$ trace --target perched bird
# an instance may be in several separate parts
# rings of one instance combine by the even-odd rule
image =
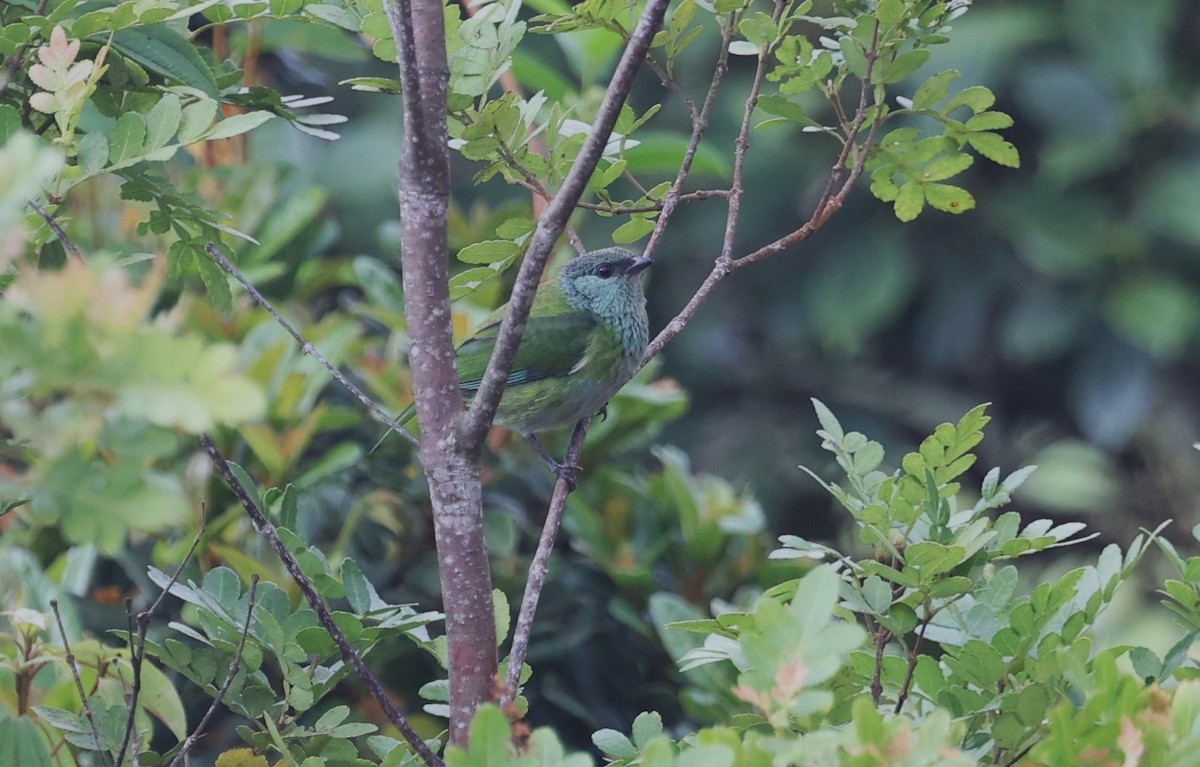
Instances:
[[[649,340],[648,322],[640,275],[652,262],[621,248],[606,248],[581,255],[566,263],[558,275],[538,287],[523,336],[494,421],[526,436],[559,477],[572,481],[575,468],[556,462],[533,434],[570,424],[601,411],[608,401],[636,372]],[[497,310],[456,349],[457,367],[464,400],[469,401],[478,389],[495,345],[507,304]],[[400,424],[410,420],[416,410],[411,406],[398,417]]]

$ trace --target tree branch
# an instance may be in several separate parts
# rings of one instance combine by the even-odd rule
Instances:
[[[299,345],[303,354],[313,357],[326,369],[339,384],[353,395],[373,414],[395,432],[416,446],[417,439],[400,425],[365,393],[352,382],[313,345],[306,340],[270,303],[225,255],[216,244],[210,243],[205,246],[206,251],[225,271],[236,279],[246,290],[249,294]]]
[[[548,570],[548,566],[571,487],[569,482],[560,477],[556,483],[535,554],[530,564],[527,580],[510,650],[508,672],[500,703],[503,709],[513,702],[518,692],[521,672],[529,645],[534,617]],[[563,462],[569,466],[577,463],[592,417],[585,417],[576,424]]]
[[[26,201],[41,217],[70,255],[82,262],[86,261],[80,249],[53,215],[35,199],[30,199]]]
[[[508,311],[502,323],[488,367],[470,407],[461,419],[459,433],[465,447],[478,451],[494,417],[524,330],[537,286],[553,247],[563,230],[602,154],[640,65],[644,60],[654,36],[661,27],[668,0],[649,0],[615,70],[587,139],[558,192],[539,220],[513,288]]]
[[[177,581],[186,565],[193,555],[203,537],[206,527],[206,514],[202,514],[200,526],[187,552],[173,573],[167,585],[146,610],[138,614],[136,642],[132,623],[131,600],[126,599],[126,611],[130,621],[128,641],[130,650],[130,663],[133,677],[131,689],[128,698],[128,713],[124,734],[115,764],[122,765],[133,735],[136,710],[141,690],[141,668],[145,655],[145,644],[150,624],[161,604]]]
[[[213,700],[195,729],[188,735],[179,751],[170,763],[169,767],[181,767],[187,754],[194,746],[204,732],[216,710],[222,702],[242,665],[242,654],[249,631],[256,601],[256,594],[259,581],[259,575],[252,575],[248,598],[247,613],[233,661],[222,684]]]
[[[490,566],[483,534],[480,445],[462,442],[456,426],[463,412],[452,332],[449,292],[449,249],[447,223],[450,189],[447,121],[449,70],[446,55],[442,0],[386,0],[385,7],[397,45],[404,102],[404,140],[399,194],[403,232],[402,267],[414,395],[421,424],[420,459],[429,485],[447,635],[450,690],[450,742],[466,746],[471,721],[478,706],[491,697],[495,684],[497,660]]]
[[[810,218],[798,229],[744,256],[735,259],[723,252],[717,259],[711,271],[687,303],[649,344],[641,364],[645,365],[685,328],[699,308],[721,282],[733,272],[771,256],[806,239],[819,230],[842,205],[861,174],[875,141],[880,122],[877,103],[874,115],[867,108],[867,93],[873,89],[872,73],[877,56],[878,32],[879,26],[876,20],[872,48],[868,53],[868,67],[861,86],[859,105],[842,150],[831,169],[824,193],[815,206]],[[848,176],[842,181],[846,162],[852,150],[858,153]],[[857,140],[868,118],[872,116],[872,123],[866,138],[860,145]]]
[[[682,186],[691,169],[698,146],[710,123],[711,113],[719,87],[728,69],[728,48],[733,36],[734,26],[731,15],[723,26],[721,44],[713,76],[702,106],[698,112],[690,98],[684,97],[692,118],[692,131],[681,166],[671,187],[663,201],[662,210],[643,252],[643,256],[652,257],[665,230],[668,222],[678,204],[690,195],[680,195]],[[731,190],[726,190],[723,196],[728,200]],[[668,78],[669,82],[674,83],[673,78]]]
[[[444,767],[444,763],[420,737],[384,691],[381,684],[335,623],[329,610],[318,593],[257,503],[238,479],[210,435],[204,433],[199,439],[220,474],[237,498],[257,531],[271,546],[316,614],[320,624],[329,634],[338,648],[344,661],[354,670],[370,694],[397,728],[413,750],[430,767]]]
[[[50,604],[65,650],[65,661],[69,668],[82,704],[83,710],[96,746],[97,755],[101,765],[111,764],[112,758],[111,753],[106,752],[89,700],[82,683],[78,668],[77,660],[73,654],[61,616],[58,600],[51,600]]]

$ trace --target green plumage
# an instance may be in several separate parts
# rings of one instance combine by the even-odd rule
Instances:
[[[616,247],[584,254],[568,262],[558,275],[538,287],[527,326],[494,421],[528,435],[573,423],[600,410],[634,374],[649,341],[649,331],[640,274],[651,261]],[[464,399],[468,402],[477,390],[491,356],[503,317],[508,305],[503,306],[457,348],[457,366]],[[414,415],[411,406],[398,419],[402,424]]]

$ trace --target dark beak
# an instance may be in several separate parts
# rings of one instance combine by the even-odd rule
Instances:
[[[633,259],[625,269],[625,273],[628,275],[637,275],[643,271],[652,264],[652,259],[645,257],[638,257]]]

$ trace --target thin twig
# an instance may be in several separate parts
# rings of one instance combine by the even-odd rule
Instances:
[[[96,747],[98,757],[102,765],[111,763],[112,755],[106,752],[99,731],[88,697],[85,692],[79,672],[77,662],[70,645],[61,616],[58,600],[51,600],[50,604],[65,650],[65,658],[81,700],[85,717],[89,725]]]
[[[884,653],[892,633],[882,626],[878,626],[875,641],[875,665],[873,677],[870,687],[873,702],[878,705],[881,699],[883,690],[882,679],[882,670]]]
[[[900,714],[905,703],[909,696],[921,645],[934,614],[930,613],[926,617],[909,653],[909,661],[906,676],[900,690],[894,712],[896,716]]]
[[[127,625],[127,634],[130,652],[130,663],[132,671],[132,685],[126,696],[127,714],[125,729],[115,762],[116,765],[122,765],[135,728],[137,705],[141,690],[141,659],[138,655],[133,640],[135,635],[134,626],[134,619],[131,598],[126,597],[125,602]],[[124,680],[123,674],[118,674],[123,684]]]
[[[742,120],[734,146],[734,161],[725,230],[719,259],[730,260],[732,257],[737,227],[740,223],[740,206],[744,193],[744,175],[745,159],[749,149],[749,136],[754,111],[757,106],[767,71],[769,62],[774,58],[774,52],[781,39],[769,46],[759,55],[749,94],[744,105]],[[786,8],[786,0],[776,0],[772,21],[778,26]]]
[[[684,157],[675,179],[663,201],[662,210],[642,254],[651,258],[678,204],[692,195],[680,195],[681,189],[690,171],[700,143],[709,126],[717,92],[728,69],[728,49],[733,36],[734,28],[731,15],[722,30],[721,45],[713,75],[702,106],[698,112],[690,99],[687,100],[692,118],[692,133],[687,146]],[[721,196],[730,199],[732,190],[722,190]]]
[[[59,241],[70,254],[82,262],[86,261],[82,252],[51,213],[35,199],[30,199],[26,202],[40,215]]]
[[[406,718],[385,693],[383,687],[333,620],[331,613],[314,587],[280,537],[275,527],[271,524],[248,491],[237,478],[210,435],[204,433],[200,438],[203,446],[226,483],[234,493],[257,531],[272,547],[316,614],[319,622],[337,645],[344,661],[351,666],[371,695],[414,750],[429,767],[445,767],[442,759],[436,755],[414,730]]]
[[[649,0],[617,66],[589,134],[557,194],[539,220],[513,288],[508,311],[502,323],[489,364],[470,407],[459,421],[459,433],[464,445],[474,448],[481,445],[495,414],[525,328],[535,292],[552,249],[575,207],[601,157],[637,72],[656,33],[661,27],[668,0]]]
[[[616,215],[638,213],[658,212],[673,208],[674,204],[668,202],[671,196],[669,191],[667,196],[663,199],[652,204],[642,205],[618,205],[581,202],[577,203],[578,208]],[[728,196],[728,189],[712,189],[708,190],[699,190],[675,196],[675,203],[697,201],[715,198],[724,198]],[[690,164],[690,160],[685,155],[685,164]]]
[[[314,358],[324,367],[340,385],[348,391],[392,431],[406,439],[414,446],[418,445],[418,439],[406,430],[389,415],[365,393],[352,382],[313,345],[304,338],[270,303],[229,260],[216,244],[210,243],[204,248],[214,260],[243,286],[256,302],[266,310],[269,314],[301,347],[301,352]]]
[[[256,592],[260,577],[256,574],[251,576],[251,582],[248,595],[247,612],[234,658],[221,687],[218,691],[211,704],[194,730],[188,735],[179,751],[170,763],[169,767],[180,767],[187,754],[203,734],[216,710],[219,706],[241,668],[243,650],[249,632],[256,601]]]
[[[145,657],[145,645],[150,624],[164,600],[180,577],[184,568],[191,559],[204,535],[206,529],[207,513],[206,506],[202,506],[201,518],[199,528],[183,558],[172,574],[168,583],[148,608],[138,614],[136,640],[132,623],[131,600],[126,599],[126,611],[130,622],[128,639],[130,650],[130,663],[133,674],[132,688],[128,698],[128,714],[124,733],[116,762],[117,766],[122,764],[131,740],[135,726],[135,714],[141,690],[141,667]]]
[[[500,702],[502,709],[512,703],[518,691],[520,676],[529,645],[534,617],[548,570],[548,566],[571,487],[565,479],[559,478],[556,483],[536,551],[531,563],[510,650],[507,678]],[[576,465],[591,421],[591,417],[585,417],[575,425],[563,464]]]
[[[853,186],[862,173],[871,149],[874,145],[880,120],[876,112],[866,139],[860,144],[856,143],[869,114],[866,105],[866,93],[872,89],[872,74],[876,56],[874,51],[878,34],[877,24],[872,50],[868,52],[868,68],[863,80],[859,107],[846,142],[831,170],[825,194],[819,199],[809,219],[796,230],[744,256],[735,259],[718,257],[711,271],[687,303],[650,343],[643,357],[642,367],[652,359],[685,328],[699,308],[721,282],[733,272],[776,254],[808,238],[822,227],[835,212],[840,209]],[[853,149],[858,154],[849,174],[843,179],[846,160]]]

